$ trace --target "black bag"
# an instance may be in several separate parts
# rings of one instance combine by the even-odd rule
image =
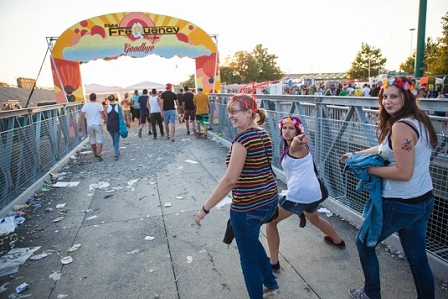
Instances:
[[[232,225],[230,219],[228,219],[227,224],[227,225],[225,233],[223,240],[224,243],[228,245],[230,245],[232,242],[234,238],[234,235]]]
[[[321,191],[322,197],[319,201],[319,203],[321,203],[326,199],[328,198],[329,194],[328,195],[328,190],[324,183],[323,179],[319,177],[316,165],[315,165],[313,161],[314,169],[314,171],[316,175],[317,180],[318,180]],[[306,226],[306,219],[304,214],[303,211],[301,215],[299,215],[300,219],[300,224],[298,225],[302,228]]]
[[[228,245],[230,245],[232,242],[234,238],[234,234],[232,225],[230,219],[230,217],[227,222],[227,225],[223,240],[224,243]],[[279,213],[278,210],[278,206],[277,206],[273,215],[265,222],[268,223],[272,221],[277,218]]]
[[[326,199],[328,198],[329,194],[328,195],[328,190],[324,183],[323,179],[319,177],[316,165],[315,165],[313,161],[314,169],[314,171],[315,173],[320,186],[322,197],[319,202],[320,203],[321,203]]]

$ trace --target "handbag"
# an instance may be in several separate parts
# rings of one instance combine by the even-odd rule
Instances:
[[[319,177],[316,165],[315,164],[313,160],[314,171],[317,179],[318,180],[322,196],[323,197],[319,200],[319,204],[323,202],[324,200],[328,198],[329,195],[328,190],[322,178],[320,177]],[[301,213],[303,214],[299,215],[300,221],[299,227],[304,228],[306,225],[306,218],[303,212]]]
[[[316,175],[317,180],[318,180],[321,191],[322,197],[319,202],[320,203],[321,203],[326,199],[327,199],[329,195],[328,190],[323,180],[318,174],[317,168],[314,162],[313,163],[314,167],[314,171]]]
[[[119,131],[120,135],[122,138],[126,138],[128,135],[128,129],[126,124],[123,118],[122,111],[121,112],[121,107],[120,105],[117,105],[118,107],[119,126]]]

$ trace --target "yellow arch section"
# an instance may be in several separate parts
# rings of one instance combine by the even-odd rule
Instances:
[[[195,59],[196,71],[196,86],[202,86],[206,93],[219,93],[221,89],[219,70],[219,63],[217,57],[217,48],[210,35],[194,24],[188,21],[164,15],[140,12],[123,12],[103,15],[80,21],[69,28],[58,37],[52,49],[52,59],[51,63],[57,103],[67,103],[66,93],[73,93],[78,100],[84,98],[80,69],[80,64],[99,59],[108,60],[114,60],[122,56],[127,56],[135,58],[145,57],[154,54],[169,59],[175,56]]]

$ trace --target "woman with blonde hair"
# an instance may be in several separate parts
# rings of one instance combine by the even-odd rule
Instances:
[[[240,261],[247,290],[251,299],[260,299],[280,292],[277,282],[274,276],[265,250],[259,239],[260,227],[269,220],[276,210],[278,195],[277,184],[271,168],[271,162],[273,149],[271,138],[265,130],[260,127],[265,121],[267,117],[267,110],[258,107],[255,97],[247,94],[235,94],[227,103],[228,118],[239,131],[233,139],[232,145],[226,158],[227,170],[225,174],[201,208],[196,214],[195,219],[197,225],[201,226],[200,222],[220,200],[221,200],[232,190],[232,202],[230,208],[230,220],[232,225],[237,246],[240,256]]]

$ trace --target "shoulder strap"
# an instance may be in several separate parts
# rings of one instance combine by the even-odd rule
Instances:
[[[408,121],[404,120],[400,120],[398,121],[407,125],[412,129],[413,129],[419,139],[420,136],[418,131],[414,124]]]
[[[314,173],[315,171],[316,177],[318,175],[318,171],[315,163],[313,160]]]

